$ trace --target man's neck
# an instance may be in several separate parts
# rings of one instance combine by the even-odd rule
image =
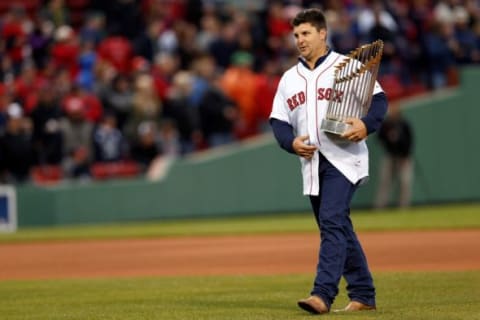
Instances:
[[[311,70],[315,69],[326,57],[328,54],[330,50],[331,49],[327,46],[317,55],[313,58],[308,60],[304,58],[301,58],[306,66]]]

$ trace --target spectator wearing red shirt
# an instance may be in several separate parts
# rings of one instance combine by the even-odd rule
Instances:
[[[290,23],[288,18],[284,11],[284,6],[282,1],[276,1],[271,3],[268,9],[267,25],[269,34],[272,37],[282,37],[285,35],[290,33],[291,29]]]
[[[279,69],[279,63],[273,59],[265,63],[263,70],[263,72],[259,73],[256,78],[256,95],[255,102],[256,100],[255,116],[258,128],[261,132],[269,131],[270,127],[268,123],[271,111],[273,101],[278,84],[280,80]]]
[[[155,89],[158,96],[162,101],[166,101],[168,91],[172,85],[172,80],[175,73],[179,70],[180,62],[177,56],[169,53],[159,53],[155,58],[155,62],[152,69],[152,77],[153,75]]]
[[[16,78],[14,82],[14,91],[15,95],[20,102],[23,106],[23,111],[28,115],[30,114],[37,104],[39,91],[44,87],[45,87],[46,81],[42,76],[38,74],[36,69],[33,64],[25,64],[19,77]]]
[[[105,60],[111,63],[119,73],[128,74],[130,71],[131,64],[130,60],[132,59],[133,55],[133,49],[131,44],[127,38],[120,36],[111,36],[106,38],[100,43],[98,47],[97,52],[100,58]]]
[[[96,123],[100,121],[102,117],[103,111],[103,107],[99,99],[94,95],[89,93],[82,88],[78,86],[74,86],[69,94],[64,97],[61,104],[63,109],[65,113],[69,113],[69,110],[76,109],[81,109],[86,121]]]
[[[21,67],[23,62],[26,57],[27,50],[25,50],[27,43],[27,35],[24,30],[25,10],[21,7],[14,7],[5,14],[1,28],[1,37],[3,38],[6,54],[10,59],[16,75],[20,73]]]
[[[169,1],[147,0],[141,0],[141,11],[143,16],[148,20],[162,20],[170,23],[174,21],[183,20],[186,13],[186,6],[185,2],[192,2],[190,1]]]
[[[65,25],[60,27],[56,30],[55,37],[55,42],[51,49],[51,53],[52,61],[56,69],[56,70],[63,69],[68,70],[70,78],[75,79],[79,70],[78,61],[78,57],[80,50],[77,42],[77,38],[73,30],[70,26]]]

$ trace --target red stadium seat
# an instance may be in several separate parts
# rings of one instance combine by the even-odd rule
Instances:
[[[28,14],[30,16],[34,16],[40,5],[41,0],[20,0],[12,1],[0,0],[0,15],[4,14],[4,13],[9,11],[12,7],[23,7]]]
[[[50,185],[58,183],[63,179],[64,175],[62,167],[58,165],[39,165],[33,167],[31,171],[31,176],[34,184],[43,185]]]
[[[378,80],[387,96],[390,101],[392,101],[397,100],[401,98],[406,94],[405,89],[400,80],[396,75],[382,75],[384,76],[380,76]]]
[[[125,178],[138,176],[140,174],[141,170],[140,166],[136,162],[128,161],[121,161],[123,162],[101,163],[99,162],[92,165],[91,168],[91,173],[93,178],[99,180],[103,180],[115,178]]]
[[[72,9],[84,9],[90,4],[90,0],[67,0],[66,3],[67,6]]]
[[[421,83],[413,83],[406,87],[406,95],[409,96],[414,96],[423,94],[427,92],[428,92],[428,88],[424,85]]]
[[[70,10],[70,17],[71,25],[75,28],[79,28],[83,25],[87,12],[88,7],[90,3],[90,0],[68,0],[66,1],[66,5]]]

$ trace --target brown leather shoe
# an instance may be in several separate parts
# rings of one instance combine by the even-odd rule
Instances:
[[[369,311],[376,310],[376,306],[374,304],[373,306],[364,304],[360,302],[356,301],[351,301],[343,310],[339,310],[342,311],[350,312],[353,311]]]
[[[304,310],[313,314],[322,314],[327,313],[330,311],[325,303],[320,297],[316,296],[310,296],[310,297],[306,299],[302,299],[298,301],[298,306]]]

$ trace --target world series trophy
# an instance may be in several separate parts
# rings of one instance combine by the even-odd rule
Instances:
[[[361,118],[366,115],[370,106],[375,83],[377,77],[383,50],[383,41],[379,40],[362,46],[350,52],[346,58],[337,66],[335,72],[332,98],[329,102],[327,109],[326,117],[322,120],[321,129],[326,132],[340,135],[349,129],[350,125],[346,122],[347,118]]]

